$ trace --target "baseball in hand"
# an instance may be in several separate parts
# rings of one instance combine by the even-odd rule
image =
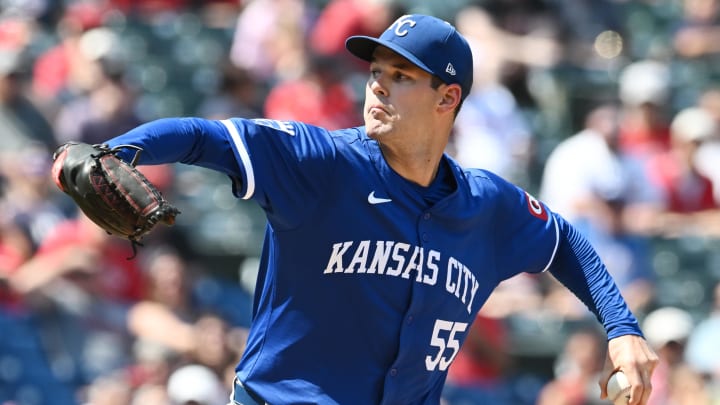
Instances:
[[[607,389],[608,399],[612,401],[616,405],[627,405],[630,397],[630,385],[626,375],[622,371],[618,371],[611,375],[607,385]]]

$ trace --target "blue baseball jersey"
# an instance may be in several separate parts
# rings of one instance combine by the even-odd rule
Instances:
[[[522,189],[485,170],[461,168],[450,156],[443,156],[438,182],[444,182],[449,191],[437,201],[428,202],[428,190],[401,177],[385,162],[378,143],[368,137],[363,127],[331,131],[297,122],[237,119],[214,121],[187,118],[161,120],[140,127],[110,141],[110,146],[130,143],[144,148],[140,163],[184,162],[219,170],[230,176],[235,196],[256,202],[265,210],[268,220],[253,310],[253,320],[245,352],[236,370],[239,379],[271,404],[438,404],[448,368],[459,350],[479,309],[500,282],[522,272],[540,273],[550,267],[562,241],[558,217]],[[605,305],[611,316],[598,315],[603,324],[629,324],[636,334],[635,321],[610,283],[583,299],[595,313],[596,295],[612,292],[615,298]]]

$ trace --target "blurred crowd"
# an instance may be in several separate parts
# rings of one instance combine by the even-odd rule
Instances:
[[[359,125],[367,68],[346,53],[343,40],[351,34],[377,35],[402,13],[427,13],[449,20],[468,38],[475,57],[475,84],[459,115],[448,153],[465,165],[489,169],[527,189],[577,226],[594,244],[660,356],[650,405],[720,405],[720,140],[720,0],[188,0],[7,0],[0,2],[0,404],[177,405],[225,405],[249,324],[264,218],[256,206],[235,200],[226,177],[205,169],[173,165],[140,168],[182,212],[175,227],[162,228],[147,237],[134,260],[129,242],[105,234],[78,211],[48,176],[54,148],[66,141],[98,143],[149,120],[172,116],[268,118],[303,121],[331,128]],[[480,313],[449,373],[444,404],[577,405],[601,404],[597,380],[604,361],[605,337],[589,311],[547,274],[518,276],[501,284]]]

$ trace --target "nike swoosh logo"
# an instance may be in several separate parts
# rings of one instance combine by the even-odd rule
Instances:
[[[371,204],[378,204],[385,203],[393,201],[392,200],[388,198],[380,198],[375,196],[375,191],[372,191],[368,196],[368,202]]]

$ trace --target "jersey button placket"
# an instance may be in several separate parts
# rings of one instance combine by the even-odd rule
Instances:
[[[427,224],[431,217],[431,215],[429,212],[425,212],[421,215],[422,221],[418,224],[419,226],[419,230],[427,229]],[[429,241],[430,237],[429,233],[425,231],[424,231],[420,233],[421,242],[426,243]]]
[[[395,376],[397,375],[398,371],[396,368],[392,368],[390,371],[390,376],[394,377]]]

